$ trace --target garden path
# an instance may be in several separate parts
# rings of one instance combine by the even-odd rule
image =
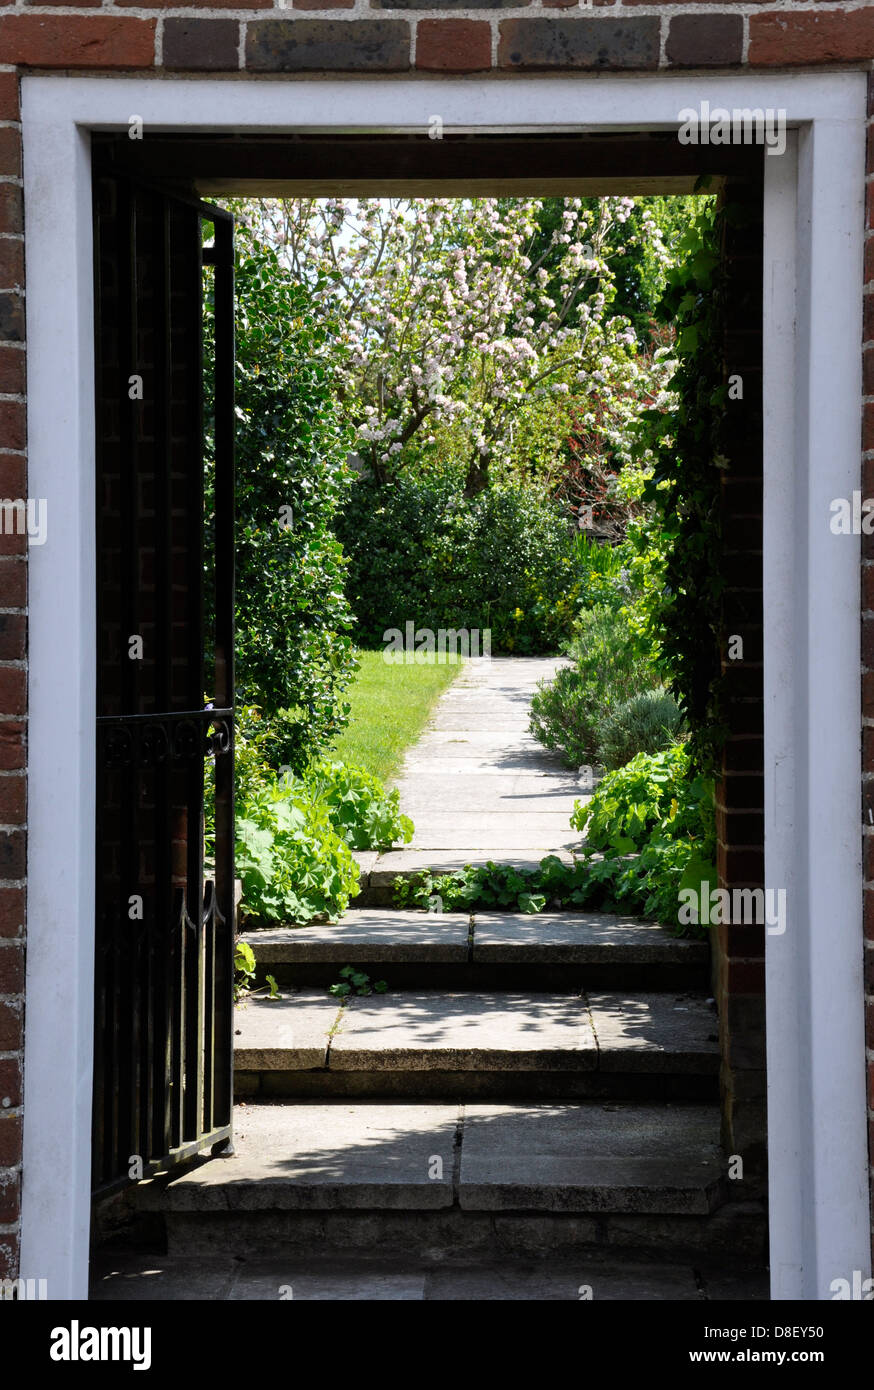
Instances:
[[[441,698],[423,735],[409,751],[397,782],[403,810],[415,823],[415,836],[405,855],[440,854],[440,864],[450,855],[475,862],[482,857],[518,863],[567,850],[580,841],[568,824],[575,800],[584,795],[579,777],[539,744],[529,731],[529,705],[539,681],[552,677],[565,660],[553,657],[500,657],[471,659]]]

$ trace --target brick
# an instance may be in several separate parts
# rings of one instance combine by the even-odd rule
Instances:
[[[734,849],[728,848],[721,855],[720,875],[724,874],[726,887],[761,886],[764,880],[764,850],[748,849]]]
[[[21,935],[23,929],[25,917],[25,892],[23,888],[0,886],[0,938],[12,939]]]
[[[20,830],[0,831],[0,878],[20,880],[25,878],[26,871],[26,838],[24,832]]]
[[[862,730],[862,758],[863,770],[866,772],[874,772],[874,729],[867,727]]]
[[[763,797],[764,781],[762,777],[741,774],[724,777],[722,784],[722,793],[727,810],[742,810],[759,809],[763,807]]]
[[[24,403],[18,401],[0,400],[0,447],[17,450],[23,450],[26,442],[26,419]]]
[[[764,764],[764,746],[762,738],[754,737],[750,738],[729,738],[724,746],[723,763],[726,772],[751,772],[762,771]]]
[[[509,8],[521,8],[530,4],[532,0],[371,0],[372,8],[411,11],[426,10],[487,10],[491,11]]]
[[[0,944],[0,993],[9,995],[20,994],[24,991],[24,945],[23,940],[6,940]]]
[[[0,1109],[0,1166],[6,1167],[20,1164],[22,1151],[22,1127],[20,1115],[5,1113]]]
[[[467,72],[491,69],[491,29],[487,23],[464,19],[450,20],[421,20],[417,30],[416,65],[418,69],[442,72]]]
[[[19,1220],[20,1208],[20,1177],[18,1173],[9,1173],[0,1178],[0,1224],[10,1224]]]
[[[764,994],[764,960],[729,960],[727,987],[730,994]]]
[[[0,713],[15,715],[24,713],[26,696],[25,673],[24,669],[20,667],[0,667]]]
[[[874,395],[874,348],[868,348],[863,351],[862,357],[863,361],[863,394],[866,396]]]
[[[239,21],[227,19],[214,20],[169,18],[164,23],[163,54],[163,66],[170,70],[192,70],[226,71],[238,69],[240,29]]]
[[[23,768],[26,763],[25,736],[25,726],[22,722],[15,720],[0,720],[0,770],[17,770]]]
[[[874,293],[870,292],[866,292],[863,299],[863,342],[871,342],[874,338]]]
[[[869,671],[864,674],[862,678],[862,713],[864,718],[874,718],[874,671]]]
[[[20,1049],[23,1042],[23,1034],[21,1008],[17,1001],[13,1002],[8,1000],[0,999],[0,1051],[11,1051]]]
[[[21,177],[21,139],[20,130],[15,127],[2,127],[0,131],[0,174],[12,177]],[[0,19],[0,26],[7,21]]]
[[[866,285],[874,280],[874,237],[869,236],[864,243],[864,263],[863,280]]]
[[[659,56],[659,19],[652,17],[571,20],[547,18],[504,20],[500,26],[499,64],[502,68],[534,70],[565,69],[653,69],[657,67]]]
[[[24,824],[26,814],[26,782],[23,775],[13,775],[9,776],[0,776],[0,824]]]
[[[21,1102],[21,1066],[20,1059],[16,1057],[10,1058],[0,1058],[0,1102],[7,1099],[11,1102],[11,1106],[19,1106]]]
[[[743,33],[743,18],[739,15],[684,15],[671,18],[665,52],[668,63],[674,66],[691,67],[725,66],[739,63],[742,55]]]
[[[12,614],[0,613],[0,661],[22,661],[25,656],[26,628],[26,620],[23,614]]]
[[[867,8],[855,11],[830,10],[813,13],[771,12],[751,15],[748,60],[751,66],[780,66],[818,64],[869,60],[874,52],[874,9]]]
[[[21,455],[0,453],[0,498],[16,498],[26,496],[26,459]]]
[[[23,226],[23,199],[21,187],[13,184],[0,184],[0,233],[21,233]]]
[[[729,698],[725,703],[725,720],[730,732],[737,734],[763,734],[763,706],[761,700],[733,700]]]
[[[22,394],[25,389],[25,354],[21,349],[0,345],[0,394]]]
[[[720,949],[727,962],[734,958],[740,957],[749,958],[762,957],[765,949],[765,924],[726,923],[716,926],[716,933]]]
[[[293,0],[293,8],[305,10],[324,10],[345,9],[354,7],[355,0]]]
[[[763,812],[753,811],[729,811],[724,814],[724,833],[722,837],[725,844],[736,847],[743,846],[757,846],[764,842],[764,823]]]
[[[294,71],[372,71],[380,73],[409,70],[410,64],[411,32],[407,22],[399,20],[259,20],[248,25],[246,44],[246,67],[253,71],[277,72]]]
[[[270,9],[274,7],[274,0],[182,0],[181,5],[179,0],[114,0],[120,7],[131,6],[144,9],[167,9],[171,8],[202,9],[210,12],[223,10]]]
[[[864,986],[866,993],[874,995],[874,946],[869,944],[863,952],[863,974]],[[869,1035],[869,1045],[874,1047],[874,1028]]]
[[[19,342],[23,342],[25,338],[24,302],[21,295],[12,291],[0,292],[0,340]],[[7,442],[0,435],[0,447],[9,447]]]
[[[0,18],[0,49],[7,63],[50,68],[143,68],[154,65],[155,19],[98,15],[52,16],[17,14]]]
[[[0,1277],[17,1277],[19,1266],[19,1237],[17,1233],[5,1233],[0,1238]]]
[[[16,72],[2,72],[0,76],[0,120],[8,120],[17,121],[20,115],[19,100],[19,80]]]

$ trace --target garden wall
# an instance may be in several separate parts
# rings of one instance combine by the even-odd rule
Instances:
[[[770,69],[846,65],[869,70],[874,58],[874,7],[810,0],[735,4],[701,0],[688,4],[640,0],[598,0],[586,6],[572,0],[533,0],[529,5],[472,0],[465,6],[431,0],[294,0],[280,7],[267,0],[219,0],[185,5],[89,0],[34,5],[0,1],[0,497],[26,497],[24,239],[18,77],[26,71],[248,74],[277,78],[305,73],[484,74],[555,72]],[[2,532],[0,539],[0,1276],[16,1269],[19,1229],[25,925],[26,769],[26,536]],[[728,748],[720,811],[720,866],[730,882],[761,880],[761,677],[733,671],[736,725]],[[866,537],[862,581],[862,687],[865,913],[870,1135],[874,1147],[874,537]],[[756,934],[722,943],[717,980],[727,1054],[755,1090],[762,1045],[762,941]],[[869,140],[863,429],[860,484],[866,496],[874,495],[874,151]],[[763,1119],[762,1097],[735,1092],[730,1098],[729,1139],[741,1151]],[[738,535],[761,520],[753,504],[761,478],[727,488],[726,508]],[[732,581],[729,604],[744,591]]]

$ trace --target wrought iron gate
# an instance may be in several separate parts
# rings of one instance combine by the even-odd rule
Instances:
[[[234,898],[233,827],[233,218],[223,210],[158,189],[95,164],[94,184],[97,471],[97,883],[93,1187],[97,1193],[207,1147],[229,1142],[231,1133]],[[214,368],[209,385],[214,448],[204,449],[204,275],[209,275]]]

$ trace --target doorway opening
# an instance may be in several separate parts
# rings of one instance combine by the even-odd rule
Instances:
[[[440,845],[424,846],[418,871],[415,868],[400,877],[400,885],[394,885],[394,896],[387,895],[381,880],[387,875],[378,858],[370,872],[364,903],[350,933],[344,920],[340,942],[332,951],[323,939],[309,942],[310,954],[307,954],[303,933],[287,933],[281,940],[283,928],[299,927],[311,918],[338,917],[338,907],[343,903],[343,891],[333,900],[325,900],[323,884],[329,868],[334,881],[342,871],[340,850],[331,833],[340,831],[340,838],[354,843],[356,834],[366,832],[349,820],[350,808],[357,802],[360,815],[363,796],[360,773],[369,774],[369,770],[325,765],[323,760],[315,768],[316,794],[312,787],[312,750],[305,745],[324,709],[296,694],[294,680],[300,680],[302,666],[292,660],[294,678],[285,673],[287,702],[271,711],[272,719],[265,719],[262,705],[268,692],[250,679],[248,684],[259,704],[245,704],[243,740],[253,755],[257,744],[259,757],[245,756],[241,765],[246,783],[238,799],[243,838],[237,837],[242,862],[242,908],[256,932],[247,935],[239,949],[244,953],[244,972],[256,968],[258,985],[267,976],[270,995],[264,1001],[250,1001],[251,1015],[244,1015],[235,1031],[239,1036],[237,1052],[236,1093],[248,1101],[304,1100],[289,1109],[290,1134],[281,1142],[293,1146],[307,1141],[298,1133],[301,1124],[330,1132],[336,1105],[314,1115],[310,1107],[316,1098],[356,1098],[362,1100],[361,1123],[370,1129],[377,1120],[390,1130],[385,1161],[392,1162],[399,1136],[392,1129],[392,1118],[399,1113],[397,1105],[377,1117],[373,1106],[379,1100],[405,1098],[424,1101],[428,1119],[440,1116],[430,1102],[467,1099],[474,1102],[470,1146],[482,1142],[480,1136],[491,1134],[491,1142],[503,1149],[506,1132],[521,1124],[556,1122],[555,1144],[579,1147],[580,1137],[573,1132],[574,1124],[587,1133],[592,1127],[592,1116],[617,1100],[624,1117],[610,1122],[611,1140],[625,1127],[631,1137],[614,1166],[612,1207],[608,1202],[608,1219],[599,1225],[597,1241],[612,1239],[611,1229],[636,1220],[620,1179],[615,1178],[641,1159],[637,1136],[640,1124],[649,1132],[648,1147],[665,1148],[666,1172],[675,1173],[677,1165],[691,1169],[693,1164],[708,1169],[691,1183],[675,1210],[664,1211],[664,1196],[657,1182],[644,1198],[652,1203],[653,1211],[675,1219],[679,1246],[688,1243],[691,1217],[703,1215],[707,1226],[742,1208],[725,1204],[730,1180],[740,1182],[745,1200],[737,1242],[753,1257],[763,1258],[762,1207],[755,1211],[755,1199],[762,1199],[765,1177],[763,998],[759,997],[760,1021],[755,1024],[753,1011],[748,1011],[745,1042],[747,1064],[744,1069],[742,1102],[731,1066],[724,1065],[730,1042],[727,1013],[730,1001],[729,965],[734,952],[729,937],[713,932],[713,972],[711,985],[703,958],[707,950],[695,954],[694,942],[685,943],[661,956],[655,946],[655,969],[647,961],[647,950],[636,952],[630,938],[641,935],[643,927],[618,920],[615,913],[585,920],[574,908],[625,907],[635,899],[603,891],[605,859],[576,860],[567,845],[532,845],[547,852],[534,874],[511,862],[496,866],[490,854],[486,864],[465,877],[464,869],[446,872],[435,880],[433,873],[447,864],[434,865],[430,853]],[[744,345],[736,363],[741,370],[735,375],[744,382],[741,398],[746,395],[744,410],[736,412],[742,418],[740,427],[734,422],[729,446],[743,455],[744,467],[730,476],[735,488],[713,493],[712,509],[724,511],[732,526],[739,520],[741,534],[730,543],[728,569],[732,564],[744,575],[730,584],[731,595],[743,620],[733,614],[733,627],[743,626],[741,649],[746,639],[756,652],[761,629],[761,584],[754,567],[761,564],[761,335],[748,325],[761,322],[761,305],[756,296],[761,292],[761,151],[728,149],[724,168],[706,170],[732,214],[724,219],[724,270],[732,285],[725,302],[732,304],[734,323],[724,325],[724,336],[713,345],[723,377],[731,363],[731,352]],[[401,902],[420,908],[428,906],[428,929],[436,921],[438,901],[441,934],[455,927],[464,936],[464,969],[453,982],[472,992],[461,994],[427,989],[394,997],[373,974],[387,929],[385,908],[397,908]],[[238,496],[246,496],[252,512],[243,518],[244,555],[257,560],[258,568],[246,577],[238,611],[258,589],[262,575],[269,571],[271,557],[264,542],[269,525],[257,514],[258,437],[260,432],[261,452],[273,461],[271,484],[279,483],[279,491],[271,487],[270,504],[281,540],[294,530],[294,515],[307,517],[302,496],[281,490],[297,481],[283,462],[277,462],[276,441],[270,436],[271,425],[277,421],[276,403],[266,383],[268,368],[265,356],[254,372],[259,391],[255,394],[260,410],[253,411],[249,401],[236,402],[243,440],[250,423],[255,429],[255,454],[238,483]],[[375,369],[365,360],[361,377],[366,381],[369,373],[376,379],[377,404],[364,407],[363,420],[359,420],[359,475],[353,487],[362,492],[367,487],[384,488],[393,474],[395,457],[409,450],[415,430],[405,429],[403,420],[389,416],[385,404],[387,390],[397,404],[390,408],[402,417],[405,408],[418,424],[427,412],[423,411],[424,388],[419,386],[413,366],[402,364],[397,384],[391,381],[392,371],[390,366]],[[713,827],[710,857],[721,856],[719,868],[713,865],[713,878],[721,871],[722,887],[741,887],[755,894],[763,889],[762,816],[754,793],[749,804],[738,807],[727,792],[723,792],[718,827]],[[744,663],[744,682],[729,694],[729,729],[735,741],[728,763],[718,770],[729,775],[720,782],[730,789],[732,776],[739,769],[731,763],[731,755],[741,757],[745,787],[762,777],[761,660],[749,659]],[[492,445],[499,441],[494,461],[490,460],[491,448],[483,445],[487,415],[493,424],[500,415],[492,406],[506,386],[506,373],[498,370],[469,415],[477,417],[473,471],[468,459],[458,500],[475,498],[484,492],[487,459],[493,471],[502,466],[510,477],[515,430],[521,430],[521,411],[518,401],[509,429],[501,440],[499,427],[492,429]],[[146,138],[133,157],[121,142],[101,138],[94,150],[107,179],[130,177],[133,164],[138,178],[153,179],[158,165],[165,170],[177,164],[184,147],[172,139]],[[270,347],[281,358],[288,358],[288,391],[303,396],[300,380],[294,381],[293,367],[297,363],[299,371],[312,364],[282,340],[282,323],[271,319],[266,301],[270,268],[265,264],[265,248],[257,243],[252,249],[262,259],[255,267],[253,310],[246,310],[245,325],[253,327],[256,339],[270,338]],[[432,941],[422,941],[426,926],[421,921],[413,927],[419,941],[419,964],[416,951],[403,956],[402,942],[392,942],[388,958],[401,968],[394,975],[420,985],[434,985],[440,973],[453,984],[449,956],[441,962]],[[183,1057],[189,1064],[210,1060],[208,1052],[189,1046],[186,1053],[180,1041],[186,1035],[186,1024],[180,1011],[170,1019],[170,1056],[179,1058],[179,1079],[172,1092],[185,1113],[185,1097],[199,1114],[202,1094],[209,1100],[211,1084],[202,1085],[197,1075],[184,1075]],[[542,321],[544,342],[541,349],[543,361],[553,359],[545,371],[534,377],[531,384],[522,380],[519,401],[545,377],[558,376],[566,363],[556,359],[569,354],[570,320],[551,323],[544,292]],[[311,829],[308,817],[325,816],[333,821],[328,835],[320,840],[315,835],[305,850],[317,862],[309,867],[304,880],[312,887],[317,881],[311,901],[307,902],[299,880],[284,872],[282,853],[290,846],[290,865],[300,864],[301,827],[305,836]],[[551,923],[557,933],[576,933],[576,939],[567,948],[533,941],[542,921],[527,925],[525,936],[520,938],[519,915],[529,915],[547,905],[572,910],[558,924]],[[659,754],[659,747],[672,748],[679,762],[685,745],[671,736],[681,730],[678,710],[674,728],[665,732],[654,748],[624,745],[612,758],[617,771],[630,760],[625,754],[655,755],[652,774],[655,786],[674,754]],[[231,998],[227,974],[221,977],[218,994],[214,980],[208,976],[205,989],[207,1036],[226,1036],[227,1016],[222,1009]],[[458,201],[454,218],[448,219],[454,256],[464,242],[458,231],[461,209],[484,207],[488,218],[502,217],[510,223],[515,209],[529,205],[514,202],[511,194],[496,202]],[[362,612],[355,616],[388,632],[406,631],[411,622],[418,637],[421,628],[419,614],[399,620],[402,607],[380,609],[379,604],[368,615]],[[606,839],[613,841],[616,862],[629,853],[648,849],[648,843],[629,838],[630,825],[618,818],[601,830]],[[277,669],[276,651],[257,650],[259,635],[246,624],[241,637],[247,663],[255,670]],[[591,141],[585,151],[586,167],[599,159],[616,165],[617,149],[621,145],[620,165],[634,154],[634,141],[613,141],[606,150]],[[188,1157],[198,1144],[202,1149],[220,1144],[228,1136],[205,1125],[201,1133],[188,1138],[188,1144],[176,1143],[172,1158]],[[506,1047],[488,1040],[509,1021],[510,1031],[539,1034],[538,1045],[527,1049],[517,1044]],[[461,1177],[452,1169],[452,1182],[448,1186],[450,1205],[462,1226],[471,1221],[461,1213],[467,1209],[463,1167]],[[656,148],[668,152],[669,161],[676,162],[676,143],[652,137],[637,144],[636,159],[651,162]],[[195,177],[170,183],[164,181],[167,199],[205,192],[209,181]],[[568,147],[556,140],[531,142],[526,155],[541,164],[545,154],[559,162]],[[316,437],[320,408],[304,406],[303,415],[310,417],[310,456],[321,465],[327,452]],[[424,625],[427,630],[467,628],[455,612],[438,612],[435,607],[427,614],[433,619]],[[551,1047],[543,1041],[553,1033],[558,1040],[566,1030],[588,1029],[592,1037],[567,1049],[558,1043]],[[562,978],[557,994],[519,990],[521,979]],[[277,1123],[278,1109],[259,1111],[246,1105],[246,1120],[257,1135],[267,1122]],[[382,1038],[378,1046],[357,1049],[342,1034],[370,1028]],[[683,174],[673,172],[672,190],[690,191],[698,186],[692,159]],[[575,345],[578,355],[588,333],[606,335],[590,305],[597,305],[597,293],[588,306],[585,330]],[[477,142],[460,142],[455,154],[462,166],[485,157]],[[746,876],[739,882],[730,876],[727,853],[744,848]],[[595,573],[604,581],[610,566],[592,558],[596,550],[606,557],[606,549],[587,537],[588,550],[583,546]],[[312,284],[318,284],[316,267],[298,265],[298,292],[312,294]],[[500,149],[500,142],[486,142],[488,158],[500,163],[520,156],[519,149]],[[726,1173],[724,1153],[731,1151],[734,1134],[743,1128],[745,1152],[733,1156],[734,1172]],[[342,1146],[329,1136],[332,1164],[340,1161],[340,1153],[356,1152],[355,1136],[347,1136]],[[594,824],[596,816],[586,813],[587,792],[597,783],[583,789],[575,812],[577,828],[582,829],[587,819]],[[589,1183],[577,1185],[571,1207],[584,1212],[592,1199]],[[295,1018],[314,1033],[309,1046],[287,1045],[287,1039],[297,1033]],[[597,238],[605,224],[604,209],[616,208],[627,216],[634,204],[628,199],[627,207],[617,200],[600,204]],[[365,851],[391,851],[393,835],[384,829],[382,842],[379,838],[363,842]],[[708,1112],[702,1102],[715,1102],[719,1093],[720,1054],[717,1027],[722,1026],[722,1119],[715,1104]],[[447,1064],[434,1066],[423,1038],[439,1050],[448,1048],[452,1056]],[[539,692],[542,704],[552,698],[552,707],[560,710],[567,697],[562,690]],[[392,1029],[409,1032],[400,1062],[391,1041]],[[185,1180],[169,1182],[166,1191],[170,1210],[180,1198]],[[375,1003],[365,1007],[376,1012],[370,1021],[358,999],[374,992],[385,995],[377,1008]],[[654,900],[653,875],[639,885],[637,903]],[[504,326],[489,346],[493,354],[497,343],[519,346],[518,334],[514,339]],[[277,155],[276,146],[261,145],[251,154],[267,164]],[[588,494],[577,496],[576,509],[586,522],[593,511]],[[511,648],[523,637],[520,629],[507,636],[507,623],[503,621],[499,640]],[[287,558],[278,584],[294,585],[295,565]],[[327,979],[321,979],[327,962],[338,976],[328,991],[332,999],[323,998]],[[610,346],[617,349],[618,332],[626,320],[615,314],[608,324],[614,333]],[[367,357],[366,334],[351,351],[352,363]],[[483,688],[484,702],[480,706],[493,705],[508,693]],[[602,247],[580,247],[582,262],[599,260]],[[209,962],[213,949],[207,934],[194,954]],[[322,635],[329,644],[333,635],[339,649],[343,640],[322,617]],[[713,1008],[706,1002],[709,990],[720,1000],[722,1025],[717,1024]],[[221,428],[218,423],[221,410],[227,406],[215,383],[216,438]],[[437,975],[420,969],[430,952],[442,967]],[[359,200],[355,206],[359,226],[365,226],[369,203]],[[299,329],[302,305],[286,300],[280,307],[294,314]],[[359,778],[357,796],[342,797],[351,774]],[[280,622],[273,646],[282,651],[288,634]],[[675,796],[670,797],[671,808],[657,817],[663,824],[676,816]],[[304,981],[322,984],[323,996],[305,993]],[[362,441],[372,442],[382,434],[385,447],[371,448],[367,459]],[[457,338],[473,335],[473,326],[451,325]],[[217,1167],[212,1168],[212,1178],[198,1168],[192,1182],[213,1182]],[[574,762],[579,742],[562,749],[566,762]],[[648,1237],[646,1215],[639,1222],[639,1239],[645,1247]],[[536,419],[532,427],[542,441],[549,422]],[[584,191],[597,186],[597,174],[578,181]],[[622,979],[614,972],[613,961],[626,953]],[[334,307],[365,316],[365,310],[357,305],[352,310],[338,298]],[[195,545],[193,571],[200,578],[202,563],[199,550]],[[440,442],[432,433],[425,447],[440,455]],[[481,847],[469,844],[456,846],[468,863],[471,851]],[[651,1059],[658,1055],[660,1065],[655,1079],[648,1060],[641,1063],[641,1056]],[[182,940],[191,929],[191,921],[174,925]],[[454,1040],[460,1034],[470,1034],[470,1045],[459,1049]],[[676,993],[677,981],[694,981],[696,988]],[[504,901],[511,918],[487,910]],[[490,993],[474,987],[488,975],[492,976]],[[498,988],[515,978],[518,987],[512,995]],[[499,1101],[494,1113],[485,1114],[481,1102]],[[683,1034],[676,1045],[665,1045],[664,1038],[677,1032]],[[164,1186],[152,1189],[150,1199],[160,1204]],[[603,525],[612,508],[601,506],[597,520]],[[577,647],[577,660],[585,660],[585,639]],[[197,1009],[203,1010],[203,987],[196,991]],[[755,974],[755,951],[762,946],[746,946],[749,955],[753,955],[752,974]],[[283,998],[277,976],[284,976],[280,983],[292,982]],[[562,231],[555,233],[551,246],[562,246]],[[202,497],[195,493],[195,508],[203,515]],[[192,438],[186,442],[189,458],[196,454]],[[337,950],[345,950],[350,959],[342,966]],[[225,708],[212,710],[205,716],[211,722]],[[188,641],[200,642],[200,632],[189,631]],[[559,204],[558,216],[569,216],[566,203]],[[265,774],[278,778],[271,787],[265,787]],[[217,549],[216,575],[225,561]],[[614,696],[606,687],[601,694],[604,703]],[[217,325],[220,311],[216,292],[214,321]],[[258,928],[276,929],[272,936],[259,934]],[[525,961],[525,943],[530,958],[527,971],[520,966]],[[452,428],[451,409],[441,423]],[[573,199],[570,209],[584,206],[583,199]],[[212,1030],[209,1027],[209,1001],[213,999]],[[618,577],[618,587],[629,588],[627,578]],[[240,262],[246,275],[253,269],[248,261]],[[263,750],[273,740],[272,760]],[[496,242],[491,269],[499,263]],[[737,835],[742,824],[745,838],[739,846]],[[670,699],[665,692],[656,692],[665,705]],[[330,217],[336,214],[336,204],[327,204]],[[465,282],[466,299],[476,292]],[[546,882],[548,896],[535,891]],[[578,376],[595,377],[594,367]],[[418,141],[420,159],[428,147]],[[399,819],[396,832],[405,837],[405,831]],[[376,498],[368,503],[373,511],[379,511]],[[216,370],[221,349],[216,337]],[[329,867],[324,862],[330,855],[338,856]],[[342,664],[334,651],[334,671]],[[399,437],[394,442],[388,436],[393,428]],[[309,150],[310,159],[326,152]],[[655,993],[639,986],[656,984]],[[543,1101],[560,1103],[544,1110]],[[617,604],[603,614],[615,616]],[[388,306],[380,305],[378,313],[385,316]],[[442,393],[430,393],[438,405]],[[202,417],[197,409],[191,416],[196,422]],[[587,1157],[597,1163],[599,1150]],[[174,283],[171,273],[163,281],[172,286]],[[658,1108],[668,1102],[673,1113]],[[280,442],[293,448],[290,436]],[[575,970],[560,968],[576,961]],[[208,208],[200,208],[200,216],[209,216]],[[542,721],[539,732],[544,735],[547,720]],[[462,1163],[464,1158],[464,1131],[461,1138]],[[414,1128],[422,1122],[422,1116],[413,1119]],[[226,1063],[227,1052],[220,1053],[222,1065]],[[381,158],[389,158],[389,152],[380,149]],[[345,901],[351,896],[350,886],[345,889]],[[730,461],[723,459],[722,468],[729,469]],[[283,204],[288,224],[289,204]],[[656,1239],[663,1239],[664,1222]],[[598,765],[593,743],[592,762]],[[251,1142],[247,1133],[241,1137],[248,1145]],[[628,689],[633,697],[644,692]],[[496,888],[495,879],[503,879],[502,886]],[[505,252],[514,248],[511,237]],[[574,480],[579,491],[579,469]],[[366,914],[376,912],[378,922]],[[176,1218],[168,1215],[168,1222],[174,1225]],[[331,249],[337,267],[336,247]],[[161,1157],[155,1159],[154,1166],[160,1167]],[[217,520],[216,535],[223,529]],[[577,275],[578,281],[585,282],[584,274]],[[606,988],[596,989],[599,979]],[[524,506],[516,522],[524,518]],[[465,819],[460,807],[455,814]],[[385,241],[386,227],[382,227],[382,239]],[[433,419],[428,428],[438,428]],[[667,984],[668,994],[659,992]],[[704,845],[693,846],[703,853]],[[332,147],[329,158],[337,157]],[[435,305],[441,303],[435,291]],[[411,148],[404,152],[409,161]],[[733,228],[738,235],[732,243]],[[456,744],[466,740],[453,737]],[[601,342],[602,358],[607,358]],[[373,796],[384,795],[381,788]],[[227,877],[223,888],[227,897]],[[743,812],[742,822],[735,813]],[[439,203],[428,204],[433,210]]]

